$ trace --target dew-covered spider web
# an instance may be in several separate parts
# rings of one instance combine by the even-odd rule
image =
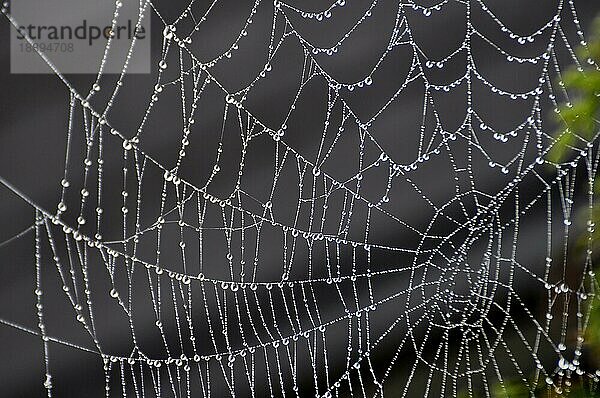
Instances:
[[[30,324],[0,315],[2,325],[34,338],[40,391],[57,397],[77,376],[88,379],[85,396],[170,397],[388,396],[392,397],[499,396],[561,394],[580,385],[595,391],[597,379],[585,333],[597,288],[594,275],[594,181],[598,164],[597,141],[578,136],[562,164],[547,155],[560,137],[553,110],[570,99],[560,77],[570,66],[597,67],[574,52],[586,44],[576,0],[530,2],[527,14],[517,9],[524,3],[479,0],[336,2],[269,1],[239,2],[193,0],[186,3],[139,0],[139,19],[151,18],[154,32],[151,76],[132,77],[127,72],[129,58],[122,60],[121,75],[104,74],[103,67],[110,54],[110,39],[96,77],[87,85],[63,75],[43,53],[60,86],[53,97],[60,107],[64,174],[51,177],[38,162],[39,177],[57,188],[50,207],[41,204],[15,180],[2,175],[3,190],[21,198],[30,209],[31,226],[0,245],[3,268],[10,261],[7,250],[21,242],[32,270],[28,293]],[[120,0],[115,3],[113,25],[119,19]],[[6,7],[2,12],[12,25],[18,25]]]

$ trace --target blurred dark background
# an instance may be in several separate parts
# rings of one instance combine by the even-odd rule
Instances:
[[[377,203],[384,195],[390,197],[370,219],[369,236],[365,237],[368,207],[358,199],[345,238],[372,244],[370,264],[363,250],[342,244],[336,258],[335,244],[316,244],[311,254],[301,239],[291,260],[280,229],[267,223],[261,232],[256,281],[280,281],[285,257],[291,266],[290,280],[318,279],[313,292],[321,318],[326,321],[345,315],[345,308],[355,311],[354,297],[363,305],[369,301],[369,285],[359,278],[355,297],[347,278],[334,288],[325,282],[328,267],[341,267],[340,276],[374,272],[371,289],[376,300],[410,289],[410,271],[384,272],[427,261],[439,264],[440,273],[461,249],[479,265],[487,244],[500,247],[500,257],[510,257],[514,238],[520,265],[542,276],[547,252],[546,193],[520,220],[518,235],[512,226],[502,238],[486,236],[487,227],[512,222],[516,194],[509,192],[495,214],[479,214],[477,205],[502,191],[520,171],[518,161],[510,164],[505,175],[462,135],[455,141],[443,141],[431,109],[423,117],[424,85],[420,77],[385,106],[405,81],[412,62],[412,46],[396,46],[372,76],[373,84],[339,94],[364,123],[384,108],[367,130],[396,164],[412,164],[421,152],[420,142],[442,151],[395,181],[387,194],[388,163],[365,172],[360,193],[366,200]],[[60,200],[66,145],[70,93],[56,76],[9,74],[9,25],[4,18],[0,67],[0,175],[52,214]],[[290,34],[270,62],[271,70],[249,90],[243,106],[258,120],[275,131],[288,125],[282,141],[312,163],[318,154],[327,107],[327,83],[318,76],[304,86],[290,118],[285,118],[301,83],[304,55],[298,40]],[[468,388],[465,378],[441,388],[441,376],[423,361],[434,358],[442,340],[448,342],[449,372],[463,372],[477,363],[458,358],[460,342],[477,340],[465,329],[443,335],[435,314],[409,331],[420,310],[397,325],[373,350],[371,363],[379,377],[392,362],[384,390],[388,396],[421,396],[432,379],[429,396],[451,396]],[[198,187],[209,181],[221,139],[220,173],[209,182],[207,191],[222,199],[233,191],[241,153],[241,138],[251,118],[230,108],[224,120],[225,94],[213,81],[198,100],[190,141],[178,175]],[[284,154],[266,133],[249,143],[241,186],[246,194],[239,206],[260,214],[271,195],[273,218],[283,225],[293,226],[299,185],[320,195],[331,181],[315,181],[310,167],[302,178],[288,159],[271,194],[276,158]],[[519,379],[533,372],[536,364],[516,332],[516,326],[532,342],[536,330],[532,318],[543,323],[547,296],[544,288],[528,274],[516,272],[511,282],[525,304],[509,309],[514,325],[500,310],[488,310],[490,325],[506,327],[493,363],[473,379],[474,391],[498,383],[497,367],[508,380]],[[315,59],[338,82],[354,82],[364,79],[387,46],[399,4],[382,0],[334,56],[316,54]],[[0,247],[0,318],[36,330],[34,233],[30,232]],[[177,45],[168,52],[162,83],[168,82],[144,125],[138,147],[168,169],[175,166],[181,145],[183,126]],[[6,325],[0,325],[0,397],[45,396],[43,352],[40,337]],[[238,50],[212,67],[210,72],[231,94],[243,89],[266,65],[274,4],[260,2]],[[130,326],[123,311],[108,294],[112,287],[103,259],[90,248],[88,267],[98,336],[105,353],[128,357],[133,347]],[[154,90],[163,41],[163,21],[152,10],[152,74],[127,75],[108,115],[109,123],[130,139],[137,131]],[[105,396],[105,379],[99,355],[49,342],[54,396],[90,397]],[[415,41],[431,60],[442,59],[461,45],[465,34],[465,4],[451,1],[429,17],[408,7],[406,13]],[[92,349],[96,349],[66,299],[43,227],[42,276],[45,319],[49,336]],[[188,47],[205,63],[227,50],[245,24],[252,2],[230,1],[216,4]],[[133,302],[136,339],[149,357],[167,357],[155,320],[145,268],[139,266],[131,273],[131,292],[123,263],[114,274],[114,287]],[[120,140],[105,131],[104,208],[103,240],[122,240],[122,166],[135,175],[133,151],[125,164]],[[527,91],[537,86],[541,65],[511,63],[495,49],[473,36],[471,46],[477,70],[495,86],[507,91]],[[184,270],[195,276],[200,270],[209,278],[230,280],[221,209],[209,204],[202,256],[190,242]],[[500,96],[473,79],[473,107],[490,128],[506,132],[527,118],[533,103]],[[486,5],[508,28],[522,35],[531,34],[554,17],[558,1],[486,1]],[[346,354],[356,361],[358,344],[365,344],[366,316],[326,328],[330,385],[346,371]],[[289,9],[291,23],[313,44],[326,46],[337,40],[369,6],[368,2],[348,2],[326,23],[304,21]],[[360,157],[360,131],[351,120],[321,170],[355,190]],[[76,223],[85,147],[81,105],[75,111],[65,223]],[[472,2],[472,24],[508,53],[525,57],[542,52],[548,42],[546,33],[523,46],[508,38],[476,1]],[[517,154],[526,166],[536,158],[535,135],[527,142],[524,130],[505,144],[493,139],[491,131],[478,131],[479,145],[497,164],[508,164]],[[0,242],[32,226],[35,210],[8,189],[0,188]],[[418,288],[411,300],[401,297],[385,303],[367,315],[371,343],[430,292]],[[316,211],[311,218],[308,204],[302,206],[296,228],[317,231],[324,218],[324,234],[337,234],[345,194],[332,194],[327,215],[322,212],[323,199],[314,199]],[[443,129],[455,132],[466,117],[466,89],[464,83],[448,92],[432,91]],[[142,227],[152,225],[158,218],[163,172],[148,161],[140,217]],[[166,223],[161,243],[161,265],[183,273],[177,223]],[[169,279],[162,278],[163,322],[172,357],[181,355]],[[214,354],[197,281],[192,281],[196,340],[201,355]],[[299,396],[315,396],[311,361],[305,338],[296,360]],[[425,70],[431,84],[448,84],[465,73],[465,56],[457,56],[442,66]],[[420,237],[412,228],[444,236],[457,229],[461,231],[437,249],[446,256],[431,257],[390,249],[437,245]],[[539,177],[519,181],[519,204],[535,198],[553,178],[553,168],[539,166]],[[231,234],[237,275],[244,268],[249,281],[257,231],[248,229],[245,257],[240,254],[240,234]],[[274,355],[265,360],[263,350],[256,350],[256,396],[268,396],[264,362],[277,367]],[[146,234],[140,240],[137,257],[152,263],[156,261],[156,235]],[[90,103],[102,110],[119,76],[103,75],[100,91]],[[581,25],[586,28],[600,9],[596,1],[575,1]],[[153,5],[165,21],[172,21],[188,3],[157,1]],[[579,45],[570,8],[564,4],[560,26],[573,47]],[[271,298],[282,334],[292,334],[282,295]],[[242,345],[235,323],[234,294],[228,289],[230,346],[239,349]],[[219,367],[211,365],[211,396],[230,396]],[[544,93],[539,106],[545,135],[554,133],[551,103]],[[66,75],[73,88],[87,95],[96,77],[91,75]],[[216,293],[223,307],[223,291],[209,283],[206,294],[213,322],[218,322]],[[346,112],[337,100],[325,143],[329,146]],[[251,396],[243,367],[235,360],[236,395]],[[361,374],[369,396],[377,392],[364,361],[353,382],[356,395]],[[556,231],[564,224],[557,186],[550,189]],[[538,355],[548,370],[554,369],[557,358],[553,348],[542,342]],[[472,218],[482,221],[480,239],[467,243],[469,228],[457,228]],[[316,346],[320,395],[325,392],[322,339]],[[572,64],[562,38],[555,45],[558,63],[565,68]],[[111,370],[111,395],[122,394],[118,361]],[[364,150],[365,166],[379,157],[380,151],[368,138]],[[563,335],[560,325],[574,326],[571,318],[551,329],[550,336],[558,345]],[[166,396],[186,394],[173,391],[163,368],[161,392]],[[575,187],[574,206],[585,205],[584,183]],[[303,9],[322,9],[321,1],[303,1],[294,5]],[[198,224],[194,196],[184,218]],[[276,369],[270,369],[275,397],[282,394]],[[557,263],[562,262],[563,235],[556,232]],[[258,289],[256,300],[268,310],[268,292]],[[292,393],[291,369],[284,365],[285,389]],[[126,373],[127,396],[136,396],[131,373]],[[203,396],[196,372],[190,396]],[[153,396],[149,372],[145,369],[145,396]],[[137,185],[130,179],[130,205],[134,210]],[[287,296],[303,307],[300,290],[295,288]],[[290,31],[279,17],[275,38]],[[166,209],[176,205],[176,192],[170,187]],[[436,216],[433,205],[446,206],[448,218]],[[506,290],[493,296],[502,308],[507,303]],[[187,75],[186,97],[192,99],[193,75]],[[65,254],[65,236],[56,227],[55,236]],[[439,277],[433,269],[430,274],[413,276],[429,282]],[[210,6],[209,2],[197,1],[198,14]],[[83,289],[82,273],[76,268],[76,283]],[[509,277],[500,262],[498,280]],[[217,346],[226,352],[224,338],[217,337]],[[86,209],[93,215],[95,193]],[[396,349],[406,337],[407,341],[395,360]],[[93,189],[97,176],[93,171],[88,182]],[[245,317],[259,318],[255,307]],[[297,315],[308,326],[308,313]],[[351,395],[346,384],[339,395]],[[349,328],[364,334],[348,336]],[[188,341],[182,351],[191,357]],[[178,34],[190,27],[182,22]],[[179,219],[174,211],[166,221]],[[419,343],[422,359],[414,354]],[[282,348],[279,359],[288,361]],[[84,226],[94,233],[91,221]],[[242,320],[240,330],[250,328]]]

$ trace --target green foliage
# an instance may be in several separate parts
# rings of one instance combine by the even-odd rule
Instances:
[[[582,142],[586,142],[594,138],[598,129],[598,118],[600,114],[600,72],[595,65],[600,63],[600,17],[594,23],[590,42],[584,47],[578,48],[578,57],[584,61],[581,67],[573,67],[563,75],[561,84],[569,94],[570,101],[558,107],[557,120],[561,126],[558,136],[558,140],[551,150],[548,157],[553,162],[562,162],[568,154],[570,148],[580,146]]]
[[[526,386],[523,382],[504,382],[502,385],[498,384],[493,387],[491,396],[494,398],[530,398],[530,393]]]
[[[560,84],[568,92],[569,100],[565,104],[559,105],[556,119],[560,126],[559,130],[556,134],[557,140],[548,154],[548,160],[557,163],[568,161],[568,156],[574,148],[581,148],[588,142],[594,139],[598,132],[600,124],[600,72],[596,65],[600,65],[600,16],[595,22],[586,47],[582,47],[577,50],[578,59],[583,60],[582,66],[573,66],[563,75]],[[547,386],[542,379],[535,392],[531,393],[523,381],[505,381],[492,386],[491,394],[492,398],[524,398],[537,397],[600,398],[600,392],[597,385],[582,385],[582,379],[572,379],[573,385],[567,388],[563,386],[558,391],[551,386]],[[596,297],[593,302],[585,338],[586,344],[593,357],[600,358],[600,300]],[[600,206],[594,206],[592,217],[596,225],[600,225]],[[583,249],[587,248],[589,234],[585,234],[578,241],[578,248]],[[600,227],[592,233],[592,240],[600,243]],[[600,195],[600,179],[595,182],[595,191]],[[468,396],[463,392],[462,396]]]
[[[559,133],[560,138],[550,153],[550,160],[557,162],[564,161],[570,147],[576,146],[581,139],[588,141],[593,139],[598,132],[600,113],[600,72],[596,65],[600,64],[600,18],[596,18],[590,40],[586,47],[580,47],[577,52],[580,59],[584,60],[584,66],[571,68],[568,72],[564,74],[562,84],[571,97],[571,101],[559,108],[558,118],[564,127]],[[600,304],[598,300],[594,300],[586,333],[586,343],[596,356],[600,353]],[[600,220],[600,206],[594,206],[592,216],[596,225]],[[591,237],[595,243],[600,237],[600,230],[596,229]],[[600,181],[595,182],[595,191],[600,194]],[[582,237],[580,246],[587,245],[587,237]]]
[[[586,344],[591,350],[594,357],[598,357],[600,354],[600,303],[596,297],[593,303],[593,307],[591,311],[589,320],[588,325],[586,331]]]
[[[562,127],[558,134],[559,138],[549,155],[550,160],[556,162],[564,161],[570,149],[595,138],[598,133],[598,121],[600,114],[600,72],[596,65],[600,64],[600,18],[597,18],[594,24],[592,34],[586,47],[580,47],[577,52],[578,57],[585,61],[581,67],[573,67],[563,76],[562,84],[569,95],[570,101],[559,107],[558,120]],[[592,305],[589,321],[586,331],[586,344],[594,357],[600,354],[600,304],[596,298]],[[571,398],[584,398],[600,397],[600,392],[591,390],[580,384],[577,384],[561,395]],[[594,206],[592,217],[596,224],[600,221],[600,210],[599,206]],[[597,230],[592,233],[593,242],[597,240],[600,236]],[[594,190],[600,194],[600,181],[596,181]],[[583,244],[581,246],[587,245],[587,235],[580,240]]]

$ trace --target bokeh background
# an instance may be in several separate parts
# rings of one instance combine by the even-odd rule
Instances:
[[[5,18],[0,26],[2,37],[0,71],[0,175],[43,208],[54,213],[62,191],[70,94],[57,76],[9,74],[9,25]],[[321,77],[306,85],[289,120],[284,119],[301,81],[304,56],[298,40],[290,37],[278,51],[268,75],[251,89],[244,104],[258,120],[276,130],[286,122],[285,141],[296,151],[314,160],[322,134],[329,90]],[[229,113],[223,129],[224,92],[213,83],[199,99],[192,136],[179,175],[199,187],[206,183],[213,169],[219,141],[223,140],[222,171],[210,184],[210,192],[221,198],[229,194],[240,159],[240,128],[234,112]],[[368,128],[389,156],[399,164],[411,164],[418,153],[420,138],[437,143],[431,113],[423,117],[424,85],[419,81],[406,87]],[[0,247],[0,318],[36,330],[34,233],[30,232]],[[352,36],[336,56],[316,55],[323,67],[340,82],[350,82],[365,77],[387,46],[398,5],[396,1],[380,1],[372,15]],[[6,325],[0,325],[0,397],[33,397],[45,395],[43,353],[40,337]],[[260,2],[248,33],[236,53],[211,67],[211,73],[232,93],[244,87],[265,67],[274,4]],[[152,28],[151,74],[127,75],[107,119],[129,139],[138,128],[154,90],[163,47],[163,23],[155,11],[149,10]],[[50,342],[50,361],[55,397],[104,397],[105,381],[99,356]],[[143,130],[139,146],[163,165],[174,165],[182,140],[181,91],[177,85],[166,85]],[[452,2],[428,17],[420,11],[407,10],[415,40],[432,60],[442,58],[463,43],[466,23],[464,3]],[[411,67],[411,46],[397,47],[373,76],[373,83],[364,89],[341,90],[343,97],[361,119],[368,120],[391,98],[405,80]],[[89,262],[97,330],[106,353],[127,356],[131,350],[131,334],[125,316],[108,294],[111,284],[99,256]],[[218,2],[189,45],[200,60],[207,61],[226,51],[244,24],[253,5],[249,1]],[[45,318],[49,335],[93,349],[89,338],[74,318],[46,243],[42,250]],[[496,86],[521,92],[537,85],[540,65],[516,65],[480,41],[472,40],[473,57],[479,71]],[[457,186],[465,193],[471,181],[453,170],[447,155],[426,161],[410,177],[429,200],[440,205],[457,199]],[[123,152],[118,139],[107,134],[104,173],[105,239],[119,239],[123,227],[120,216]],[[485,1],[494,14],[515,32],[530,34],[554,16],[558,1]],[[517,244],[519,262],[539,274],[546,261],[547,212],[541,204],[521,220]],[[510,129],[531,110],[531,101],[512,101],[473,84],[474,108],[499,131]],[[243,183],[245,191],[266,202],[273,182],[275,148],[269,136],[249,148]],[[515,164],[506,175],[488,165],[488,159],[471,152],[460,137],[449,149],[459,168],[471,165],[476,191],[495,196],[516,174]],[[413,376],[409,376],[417,357],[408,345],[392,368],[384,390],[391,396],[400,396],[408,384],[407,396],[420,397],[430,376],[427,365],[418,366]],[[417,228],[426,228],[433,216],[431,207],[404,182],[394,185],[385,208],[401,220]],[[150,306],[148,282],[140,278],[132,294],[136,308],[135,331],[147,355],[165,356]],[[314,44],[326,45],[344,33],[369,5],[362,2],[350,2],[326,24],[292,20]],[[35,215],[31,207],[8,189],[0,188],[0,242],[32,226]],[[343,181],[357,173],[359,148],[358,128],[350,126],[323,169]],[[375,217],[371,220],[368,242],[388,247],[417,247],[419,236],[398,222]],[[507,38],[480,8],[473,4],[472,23],[509,54],[527,56],[543,50],[543,40],[523,46]],[[279,281],[282,271],[282,238],[266,227],[262,236],[258,281]],[[272,200],[274,216],[283,223],[291,222],[296,206],[294,194],[302,180],[294,169],[284,169]],[[467,96],[465,86],[436,94],[436,107],[446,131],[456,130],[465,118]],[[503,337],[515,358],[499,353],[497,363],[509,380],[521,378],[512,364],[516,360],[525,375],[534,372],[535,364],[512,327]],[[224,239],[207,234],[202,258],[207,276],[228,279]],[[147,226],[156,221],[163,174],[156,169],[148,175],[140,222]],[[79,106],[73,134],[70,182],[73,187],[83,186],[84,134]],[[512,282],[536,320],[544,317],[547,297],[525,275]],[[340,374],[346,366],[346,325],[328,330],[329,367]],[[409,305],[400,300],[380,307],[370,315],[370,333],[378,337]],[[372,355],[375,369],[384,370],[407,332],[406,325],[395,329]],[[481,145],[502,164],[523,150],[522,135],[504,144],[482,134]],[[166,228],[161,246],[161,262],[181,272],[178,227]],[[345,311],[328,284],[315,286],[316,300],[323,319],[334,319]],[[395,269],[412,263],[414,255],[381,249],[373,254],[372,270]],[[453,61],[427,71],[432,84],[445,84],[464,74],[466,58],[458,56]],[[377,298],[408,289],[407,272],[373,277]],[[300,396],[314,395],[311,364],[307,352],[298,353]],[[365,177],[361,193],[372,201],[380,200],[388,175],[376,172]],[[575,1],[581,25],[587,28],[600,7],[594,0]],[[174,19],[188,3],[156,1],[154,7],[166,22]],[[348,231],[350,238],[363,239],[367,211],[358,205]],[[104,106],[118,75],[105,75],[91,105]],[[458,219],[477,213],[475,194],[469,194],[462,205],[447,211]],[[293,261],[297,272],[289,278],[305,279],[309,252],[300,246]],[[94,75],[65,75],[74,88],[86,94],[96,79]],[[326,249],[318,249],[313,255],[314,278],[326,277]],[[533,198],[543,189],[543,182],[531,180],[520,183],[520,197]],[[516,310],[509,315],[525,334],[535,332],[530,316]],[[164,82],[179,77],[176,48],[168,53]],[[555,130],[548,98],[540,103],[540,116],[549,135]],[[567,38],[577,38],[569,9],[565,6],[561,25]],[[213,369],[212,396],[230,395],[221,376]],[[208,331],[199,325],[196,338],[207,354],[211,353]],[[151,239],[140,243],[140,252],[151,260],[157,245]],[[434,331],[423,355],[434,355],[442,334]],[[550,348],[540,348],[540,357],[551,370],[556,357]],[[586,207],[583,183],[574,189],[574,206]],[[469,255],[481,262],[482,242],[469,244]],[[498,208],[498,219],[509,220],[514,212],[512,204]],[[564,46],[558,46],[557,59],[566,68],[571,62]],[[347,275],[353,262],[349,252],[342,252],[340,263]],[[305,9],[321,9],[320,1],[302,1],[295,6]],[[333,231],[338,225],[318,211],[315,217]],[[433,229],[442,235],[453,228],[438,219]],[[195,273],[200,259],[192,255],[187,259],[190,273]],[[556,170],[540,167],[541,179],[551,180]],[[127,292],[127,277],[116,275],[117,287]],[[338,104],[332,111],[332,120],[339,122],[344,113]],[[558,226],[563,225],[561,206],[556,204],[554,218]],[[367,269],[365,255],[354,260],[358,271]],[[172,307],[164,313],[163,325],[175,321]],[[70,207],[77,204],[77,187],[66,197]],[[445,250],[460,247],[463,238],[459,233]],[[536,158],[534,149],[521,152],[526,163]],[[166,328],[167,339],[177,340],[176,328]],[[505,315],[490,313],[490,322],[503,322]],[[511,234],[499,245],[509,254]],[[491,367],[487,379],[490,386],[498,382]],[[275,299],[276,311],[285,317],[282,301]],[[266,396],[266,386],[260,382],[255,395]],[[303,211],[300,224],[307,226],[311,216]],[[367,157],[379,156],[374,147],[366,147]],[[238,396],[250,396],[249,390],[240,384]],[[74,222],[78,215],[67,211],[63,218]],[[164,383],[163,394],[173,396],[169,383]],[[553,243],[559,248],[564,239],[559,232]],[[112,380],[113,394],[118,394],[120,381]],[[434,378],[432,391],[440,391],[439,378]],[[580,265],[570,267],[575,282]],[[485,391],[481,380],[475,383],[475,391]],[[555,329],[553,337],[558,342],[563,332]],[[207,9],[208,2],[195,2],[196,7]],[[559,203],[561,194],[552,191],[552,199]],[[277,37],[284,33],[284,27],[276,26]],[[500,292],[496,298],[503,304],[507,299]],[[450,344],[458,344],[458,336],[449,337]],[[256,376],[259,381],[265,370],[259,367]],[[215,209],[212,220],[216,224],[220,215]],[[417,327],[415,334],[422,334],[426,325]],[[129,393],[134,397],[133,383],[128,382]],[[339,210],[339,203],[332,201],[332,210]],[[468,387],[462,381],[457,389],[463,391]],[[213,296],[208,305],[218,308]],[[359,295],[367,297],[366,284]],[[455,393],[447,387],[444,397]]]

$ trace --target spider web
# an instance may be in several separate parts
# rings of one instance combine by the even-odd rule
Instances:
[[[210,48],[202,28],[224,17],[218,0],[208,3],[193,1],[181,8],[141,0],[139,17],[160,20],[161,46],[150,85],[134,88],[143,107],[133,128],[121,128],[111,115],[134,106],[119,100],[128,87],[127,59],[119,76],[102,73],[111,46],[109,40],[95,80],[85,95],[42,54],[64,86],[67,99],[65,163],[56,210],[47,210],[2,177],[1,183],[33,207],[36,223],[1,246],[34,237],[36,329],[2,318],[1,323],[41,338],[45,373],[42,382],[49,397],[70,381],[53,376],[53,360],[66,350],[86,352],[86,363],[102,364],[95,377],[104,379],[106,396],[492,396],[500,390],[509,395],[516,384],[531,394],[553,390],[560,393],[579,383],[596,389],[597,374],[586,365],[585,334],[596,286],[592,265],[594,181],[598,160],[595,143],[580,136],[566,163],[555,164],[546,157],[557,140],[548,113],[570,98],[561,82],[561,70],[573,64],[583,68],[572,47],[586,44],[573,1],[558,0],[538,16],[545,21],[522,35],[510,29],[504,7],[481,0],[358,4],[344,0],[311,9],[277,0],[240,6],[244,14],[232,32],[222,26],[227,48]],[[429,21],[451,15],[452,24],[440,46],[425,42]],[[372,36],[373,59],[356,58],[353,39]],[[62,322],[71,332],[55,336],[52,322]],[[5,7],[2,12],[14,26],[19,26]]]

